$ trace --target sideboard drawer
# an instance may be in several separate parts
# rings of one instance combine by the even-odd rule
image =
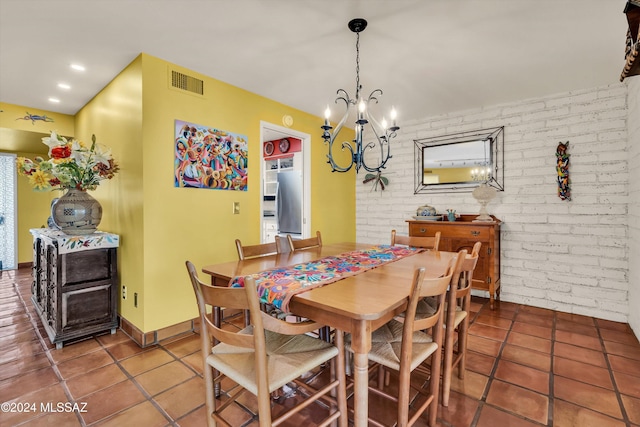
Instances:
[[[477,241],[488,241],[490,234],[490,230],[486,227],[478,227],[465,225],[451,226],[450,224],[439,222],[435,222],[432,224],[428,222],[411,222],[409,225],[409,236],[432,236],[439,230],[443,236],[459,238],[468,238]]]

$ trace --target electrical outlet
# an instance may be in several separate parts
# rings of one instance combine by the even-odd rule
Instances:
[[[240,203],[238,202],[233,202],[233,214],[239,214],[240,212]]]
[[[124,284],[122,287],[122,299],[125,300],[127,299],[127,288]]]

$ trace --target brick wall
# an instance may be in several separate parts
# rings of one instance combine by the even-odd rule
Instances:
[[[629,323],[637,336],[640,336],[640,75],[625,79],[628,85],[628,143],[629,173],[630,177],[629,182],[629,248]]]
[[[358,176],[356,185],[357,241],[373,243],[388,243],[391,228],[407,233],[407,221],[419,205],[429,204],[441,211],[451,207],[461,213],[477,213],[479,206],[470,193],[426,194],[414,195],[414,139],[505,125],[505,189],[488,206],[488,211],[502,220],[502,300],[619,321],[627,321],[629,312],[628,205],[629,178],[627,142],[627,87],[623,83],[611,85],[442,115],[403,123],[398,137],[393,141],[392,158],[384,174],[390,182],[386,190],[374,192],[369,184],[362,185],[363,173]],[[560,141],[570,141],[572,201],[562,201],[557,195],[555,150]]]

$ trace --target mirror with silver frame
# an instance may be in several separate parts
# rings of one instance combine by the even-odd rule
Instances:
[[[504,127],[493,128],[414,140],[415,162],[414,166],[415,174],[415,189],[414,194],[423,193],[470,192],[479,185],[484,182],[500,191],[504,191]]]

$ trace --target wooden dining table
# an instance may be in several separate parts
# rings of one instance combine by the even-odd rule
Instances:
[[[445,273],[451,259],[455,257],[457,253],[437,251],[423,251],[310,290],[296,295],[291,300],[289,306],[291,312],[298,316],[308,318],[350,334],[354,358],[353,374],[354,390],[354,425],[358,427],[368,425],[368,354],[371,348],[371,333],[404,310],[407,302],[414,272],[417,268],[426,267],[425,277],[432,278],[438,277]],[[205,266],[201,271],[210,275],[212,285],[227,286],[231,278],[244,276],[277,267],[290,266],[352,251],[370,248],[375,245],[354,243],[336,243],[289,253],[265,256],[257,258]]]

